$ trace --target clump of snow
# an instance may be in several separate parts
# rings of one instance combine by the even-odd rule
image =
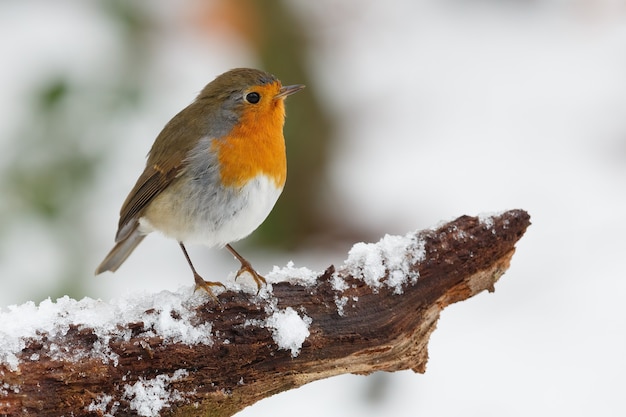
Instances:
[[[479,222],[488,228],[492,228],[494,224],[493,216],[485,214],[479,214],[478,217]]]
[[[349,286],[343,278],[337,274],[333,274],[331,277],[331,285],[333,289],[333,290],[341,292],[344,291],[349,288]]]
[[[184,398],[178,390],[169,390],[169,384],[189,375],[185,369],[179,369],[171,376],[166,374],[162,374],[152,379],[147,379],[141,378],[133,384],[128,384],[124,386],[124,398],[130,401],[130,408],[136,411],[139,416],[150,417],[159,417],[161,409],[170,407],[172,401],[182,400]]]
[[[342,277],[335,273],[331,277],[330,282],[332,287],[334,291],[338,292],[342,292],[348,289],[350,287],[347,283]],[[337,307],[337,311],[340,317],[344,315],[344,309],[349,299],[345,296],[334,295],[334,300]]]
[[[131,333],[123,323],[143,323],[142,335],[148,337],[159,335],[167,341],[184,343],[189,345],[212,343],[210,323],[192,325],[194,307],[198,306],[204,299],[193,295],[188,287],[175,292],[164,291],[156,294],[132,294],[108,303],[88,298],[78,301],[65,296],[53,302],[49,299],[43,301],[37,306],[32,301],[19,306],[14,305],[0,311],[0,362],[13,370],[18,370],[19,364],[17,354],[25,348],[27,341],[42,341],[43,346],[48,346],[48,353],[54,357],[99,357],[105,362],[117,363],[117,355],[109,349],[109,340],[114,339],[130,340]],[[70,329],[70,325],[74,325],[80,329],[92,329],[97,339],[94,343],[91,351],[66,352],[53,343],[43,341],[65,336]]]
[[[298,356],[303,343],[310,334],[309,327],[312,322],[311,318],[305,315],[301,316],[290,306],[285,309],[276,311],[266,319],[265,326],[271,330],[273,339],[280,349],[290,350],[292,357]]]
[[[344,315],[344,309],[348,301],[348,297],[344,296],[340,297],[336,296],[334,298],[335,303],[337,307],[337,311],[340,317]]]
[[[110,417],[114,416],[116,412],[120,402],[114,401],[113,395],[100,394],[87,406],[86,410],[91,412],[95,412],[99,415],[106,417]],[[109,404],[113,401],[113,402],[110,406]]]
[[[8,383],[4,382],[0,388],[0,394],[5,395],[6,395],[10,392],[16,393],[16,394],[20,392],[20,387],[17,385],[12,385]]]
[[[482,213],[477,216],[480,223],[486,227],[487,229],[491,229],[493,234],[497,234],[495,229],[493,229],[494,225],[494,219],[495,217],[499,217],[504,213],[502,212],[496,212],[492,213]]]
[[[419,276],[418,272],[410,269],[411,264],[423,260],[425,255],[423,240],[419,239],[414,233],[403,236],[386,235],[376,243],[356,243],[350,251],[342,269],[354,277],[365,281],[368,285],[376,290],[384,285],[394,289],[394,293],[399,294],[403,293],[402,286],[408,282],[415,283]]]
[[[175,293],[164,291],[147,296],[143,295],[136,297],[129,298],[130,304],[125,305],[132,314],[138,315],[137,320],[144,322],[144,329],[147,336],[157,335],[163,337],[166,341],[183,343],[189,345],[212,343],[211,332],[211,323],[191,324],[195,317],[194,308],[207,301],[202,296],[192,296],[189,292],[189,288],[187,287]]]
[[[273,284],[281,282],[286,282],[293,285],[301,285],[307,287],[312,286],[316,283],[319,273],[304,267],[295,267],[294,261],[289,261],[285,267],[274,266],[272,270],[265,277],[267,283],[260,288],[251,280],[244,281],[240,280],[236,281],[236,273],[233,272],[229,277],[230,279],[224,284],[227,290],[238,292],[243,291],[257,295],[260,299],[268,301],[272,299],[273,295]]]
[[[305,267],[296,268],[293,261],[289,261],[286,266],[281,268],[277,266],[274,266],[272,271],[267,274],[266,278],[269,283],[286,282],[295,285],[311,286],[315,284],[317,280],[317,278],[320,274]]]

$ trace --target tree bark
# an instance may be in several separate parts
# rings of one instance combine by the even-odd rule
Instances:
[[[24,349],[16,353],[18,366],[0,362],[0,415],[72,416],[137,415],[229,416],[261,399],[323,378],[346,373],[368,374],[375,371],[394,371],[408,369],[423,373],[427,362],[427,343],[443,308],[452,303],[464,300],[484,290],[493,291],[495,283],[508,267],[517,242],[530,224],[529,215],[520,209],[488,217],[462,217],[433,229],[418,232],[408,237],[405,253],[397,260],[397,252],[384,254],[390,240],[359,250],[373,256],[382,253],[383,266],[376,279],[370,258],[361,266],[355,249],[347,264],[337,268],[331,266],[312,282],[273,282],[258,295],[228,290],[218,294],[219,304],[209,297],[191,312],[195,328],[210,323],[211,342],[192,345],[171,341],[153,331],[147,336],[145,323],[119,321],[118,330],[127,332],[125,337],[110,334],[107,338],[85,325],[72,325],[65,335],[45,334],[34,340],[26,340]],[[308,329],[300,346],[282,348],[269,318],[288,311]],[[90,350],[105,345],[116,360],[88,354]],[[75,361],[58,353],[72,351]],[[141,402],[142,395],[152,402],[152,408]]]

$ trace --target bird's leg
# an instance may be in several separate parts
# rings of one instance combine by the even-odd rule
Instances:
[[[215,295],[212,291],[210,287],[213,286],[220,286],[224,287],[223,283],[217,282],[213,282],[204,280],[196,271],[191,261],[187,251],[185,247],[182,242],[178,242],[193,273],[197,291],[200,288],[204,289],[211,297],[218,301],[217,297]]]
[[[230,244],[225,244],[226,247],[241,264],[241,266],[236,275],[235,279],[237,279],[242,273],[247,272],[251,275],[257,285],[259,291],[261,286],[266,283],[265,278],[259,274],[252,266],[249,261],[242,257]]]

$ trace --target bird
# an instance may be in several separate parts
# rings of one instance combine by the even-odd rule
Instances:
[[[211,287],[224,285],[219,282],[204,280],[197,272],[186,249],[186,244],[201,244],[211,247],[226,247],[241,264],[235,278],[246,272],[252,276],[259,290],[266,281],[230,244],[251,235],[268,216],[283,190],[286,181],[287,167],[285,143],[283,128],[285,121],[285,98],[303,89],[303,84],[283,86],[279,79],[265,71],[248,68],[235,68],[218,76],[203,88],[194,101],[171,119],[157,137],[148,154],[145,168],[122,205],[114,246],[95,271],[96,275],[108,271],[115,272],[147,235],[155,231],[177,241],[192,272],[197,289],[202,289],[215,298]]]

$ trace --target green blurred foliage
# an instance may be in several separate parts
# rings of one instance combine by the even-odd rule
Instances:
[[[18,202],[19,208],[28,211],[29,215],[42,217],[48,221],[54,221],[67,215],[68,205],[84,192],[86,187],[93,179],[94,171],[98,159],[97,155],[80,152],[79,135],[83,127],[78,123],[71,123],[72,110],[68,100],[72,93],[69,79],[59,78],[47,82],[35,91],[35,102],[31,109],[30,122],[23,125],[14,146],[15,154],[3,177],[5,188],[14,201]]]
[[[4,201],[0,208],[0,232],[5,234],[13,227],[28,223],[36,225],[55,243],[60,269],[57,277],[51,277],[52,271],[46,271],[46,280],[54,279],[61,284],[51,294],[48,288],[34,289],[33,299],[69,295],[76,299],[85,295],[84,285],[85,277],[92,275],[93,265],[87,264],[88,254],[92,245],[85,209],[88,205],[99,168],[109,152],[111,140],[107,137],[112,119],[140,104],[144,89],[141,75],[149,61],[146,44],[152,25],[145,10],[133,2],[115,1],[101,1],[100,5],[111,26],[118,29],[119,56],[113,61],[121,63],[98,73],[87,83],[75,79],[69,74],[43,74],[40,80],[32,85],[30,96],[30,104],[11,139],[10,158],[0,173],[0,190]],[[26,253],[22,257],[24,263],[38,259],[36,253]]]

